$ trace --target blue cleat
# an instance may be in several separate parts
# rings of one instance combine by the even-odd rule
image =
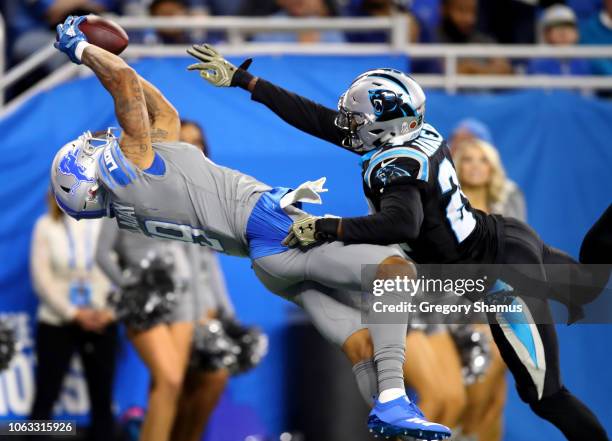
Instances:
[[[399,437],[404,440],[407,437],[429,440],[441,440],[451,436],[451,430],[445,426],[425,420],[423,414],[418,407],[404,396],[385,403],[381,403],[377,400],[374,407],[370,413],[368,420],[368,428],[376,437],[380,436],[386,438]]]

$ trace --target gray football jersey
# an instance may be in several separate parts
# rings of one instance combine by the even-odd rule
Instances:
[[[248,247],[245,235],[248,218],[261,193],[270,190],[270,187],[245,174],[213,163],[196,147],[182,142],[168,143],[154,143],[153,148],[156,154],[156,159],[152,167],[145,172],[133,166],[123,155],[117,143],[108,144],[98,159],[98,177],[111,196],[111,205],[120,228],[142,233],[148,236],[194,243],[212,248],[223,253],[248,257]]]

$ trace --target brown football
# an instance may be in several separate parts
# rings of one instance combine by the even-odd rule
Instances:
[[[119,55],[128,46],[129,38],[125,30],[111,20],[95,15],[88,15],[86,20],[79,25],[79,29],[85,34],[89,43],[102,48],[117,55]]]

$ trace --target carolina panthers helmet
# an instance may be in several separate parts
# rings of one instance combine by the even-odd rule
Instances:
[[[51,167],[51,176],[52,190],[59,207],[67,214],[75,219],[98,218],[108,215],[109,209],[109,200],[107,192],[100,185],[96,176],[97,162],[105,146],[112,142],[117,142],[111,128],[104,132],[97,132],[93,134],[87,131],[78,138],[64,145],[56,154]]]
[[[425,108],[425,94],[419,84],[409,76],[397,70],[388,68],[382,68],[365,72],[356,78],[348,89],[340,98],[338,105],[339,113],[334,123],[347,134],[343,141],[344,147],[360,153],[364,153],[390,142],[405,142],[416,138],[419,134],[423,125]]]

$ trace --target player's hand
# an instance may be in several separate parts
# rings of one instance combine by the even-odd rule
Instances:
[[[322,218],[311,215],[307,215],[300,218],[295,221],[290,228],[289,233],[282,242],[283,246],[294,247],[308,247],[324,239],[317,236],[316,221]]]
[[[195,45],[187,49],[187,53],[199,60],[200,62],[188,66],[187,70],[198,70],[201,77],[213,85],[219,87],[232,87],[239,86],[236,81],[236,71],[241,70],[246,71],[252,62],[252,59],[246,59],[238,68],[228,61],[212,47],[206,43],[202,45]]]
[[[82,64],[76,54],[77,45],[81,42],[87,42],[86,36],[79,28],[79,24],[87,20],[87,16],[68,16],[63,24],[56,25],[56,42],[54,43],[54,47],[64,53],[67,54],[71,61],[77,64]]]

